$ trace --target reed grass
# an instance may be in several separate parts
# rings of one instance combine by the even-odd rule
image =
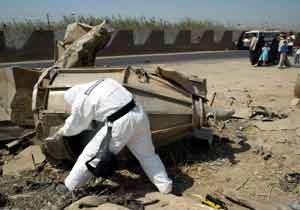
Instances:
[[[0,30],[20,31],[27,32],[25,31],[42,30],[60,30],[65,29],[68,24],[75,22],[81,22],[92,25],[96,25],[101,23],[104,19],[109,20],[112,25],[115,29],[140,29],[163,30],[169,29],[186,30],[204,29],[209,30],[232,30],[236,28],[232,25],[225,25],[221,23],[215,21],[203,20],[196,20],[189,18],[185,18],[179,21],[173,22],[159,18],[153,17],[149,18],[145,17],[123,17],[118,15],[116,16],[107,17],[81,16],[63,16],[62,19],[56,21],[38,20],[33,20],[27,19],[20,21],[13,20],[7,21],[0,21]]]

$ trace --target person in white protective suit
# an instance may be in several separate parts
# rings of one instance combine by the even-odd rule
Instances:
[[[58,131],[57,135],[64,136],[73,136],[78,134],[87,129],[93,120],[105,122],[107,117],[111,115],[130,102],[133,98],[132,94],[116,81],[112,79],[106,79],[75,86],[67,91],[64,96],[65,101],[67,105],[71,106],[71,115],[67,118],[63,127]],[[143,169],[151,181],[158,189],[161,193],[170,193],[172,190],[172,181],[168,177],[164,166],[160,158],[156,153],[152,141],[150,127],[148,118],[140,104],[136,103],[135,107],[125,115],[113,122],[112,127],[111,138],[109,146],[111,152],[115,154],[119,153],[125,145],[139,161]],[[78,158],[70,173],[64,181],[66,191],[71,191],[87,182],[92,175],[85,163],[97,155],[101,143],[107,132],[107,124],[101,128],[86,146]],[[98,158],[94,158],[93,164],[97,165]]]

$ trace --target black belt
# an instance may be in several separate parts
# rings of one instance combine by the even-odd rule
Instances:
[[[107,121],[111,123],[112,123],[128,113],[130,111],[136,106],[134,99],[133,98],[130,102],[117,111],[111,115],[107,117]]]

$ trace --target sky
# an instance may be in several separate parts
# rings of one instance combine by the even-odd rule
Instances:
[[[22,20],[26,19],[35,20],[46,19],[46,14],[49,14],[51,20],[56,20],[65,15],[71,15],[71,14],[87,16],[91,15],[100,17],[116,15],[135,17],[141,16],[162,18],[171,21],[176,21],[188,17],[197,20],[208,20],[217,21],[222,23],[239,24],[279,24],[283,25],[288,24],[300,24],[300,0],[254,0],[250,1],[240,0],[147,0],[91,0],[0,0],[0,21],[14,20]]]

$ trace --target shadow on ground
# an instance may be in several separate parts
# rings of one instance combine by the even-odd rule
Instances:
[[[157,151],[159,154],[167,169],[168,174],[173,181],[173,193],[180,196],[188,189],[193,186],[194,182],[193,178],[186,173],[183,172],[182,168],[190,166],[197,163],[211,162],[220,159],[228,159],[233,164],[237,163],[234,155],[250,150],[250,145],[246,143],[238,144],[231,140],[226,138],[221,138],[217,136],[214,136],[213,144],[209,145],[208,141],[192,138],[187,138],[180,141],[161,148]],[[132,155],[130,158],[121,164],[125,171],[116,174],[111,180],[119,184],[120,190],[123,193],[134,192],[138,192],[139,196],[143,197],[146,194],[150,192],[156,192],[157,190],[150,182],[144,173],[136,159]]]

